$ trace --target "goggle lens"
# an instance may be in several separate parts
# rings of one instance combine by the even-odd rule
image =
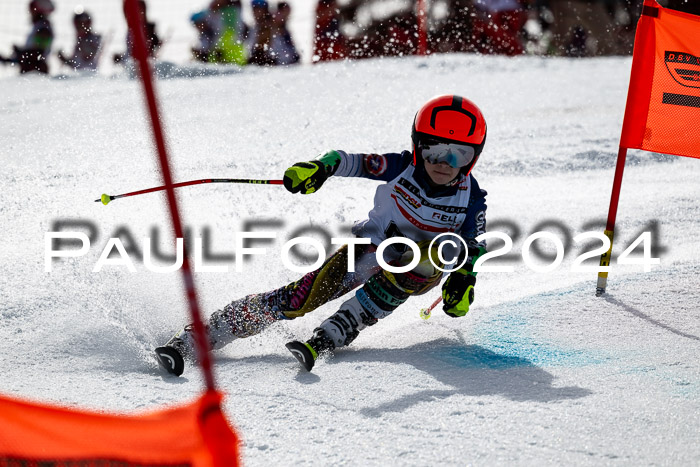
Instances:
[[[474,159],[475,151],[472,146],[452,143],[435,143],[433,144],[421,144],[420,148],[423,159],[432,164],[437,164],[441,162],[445,162],[453,168],[460,168],[468,166]]]

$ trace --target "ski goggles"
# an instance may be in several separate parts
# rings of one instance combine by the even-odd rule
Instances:
[[[436,164],[444,162],[454,168],[460,168],[465,167],[472,163],[475,157],[475,151],[473,147],[469,145],[452,143],[426,143],[420,145],[420,154],[424,160],[432,164]]]

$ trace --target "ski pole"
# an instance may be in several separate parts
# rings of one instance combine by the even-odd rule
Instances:
[[[245,179],[201,179],[199,180],[195,180],[177,183],[173,184],[172,187],[176,188],[193,185],[211,183],[229,183],[252,184],[283,185],[283,180],[267,180]],[[121,198],[144,194],[153,192],[166,190],[167,186],[160,186],[122,194],[114,195],[102,194],[100,198],[95,200],[95,202],[102,202],[102,204],[107,205],[110,201]]]
[[[425,320],[429,319],[431,315],[431,311],[439,304],[442,299],[442,297],[438,297],[428,308],[424,308],[420,310],[420,317],[424,320]]]

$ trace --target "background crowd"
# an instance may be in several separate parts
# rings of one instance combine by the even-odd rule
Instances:
[[[631,53],[637,21],[641,12],[642,0],[425,0],[427,35],[424,45],[426,53],[464,52],[507,55],[540,54],[580,57],[602,55],[626,55]],[[300,63],[301,56],[288,26],[293,7],[285,1],[263,0],[244,0],[252,13],[250,21],[244,20],[242,0],[212,0],[202,11],[193,11],[189,20],[198,40],[190,49],[192,60],[208,63],[237,65],[284,66]],[[317,0],[311,62],[377,57],[414,55],[419,52],[417,0]],[[91,14],[82,7],[75,8],[73,19],[75,38],[72,54],[53,50],[54,32],[51,20],[57,0],[31,0],[27,5],[32,27],[23,45],[14,44],[11,55],[0,56],[0,62],[17,66],[21,72],[49,72],[47,58],[54,52],[62,65],[77,70],[96,71],[100,65],[107,38],[93,31]],[[149,16],[146,0],[139,0],[150,55],[156,59],[164,43],[157,25]],[[664,6],[700,16],[700,0],[658,0]],[[132,39],[128,33],[123,51],[110,57],[115,64],[130,61]]]

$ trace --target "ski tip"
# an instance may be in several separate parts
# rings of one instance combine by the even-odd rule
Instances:
[[[292,354],[302,365],[306,370],[310,372],[314,365],[316,359],[318,355],[308,344],[297,341],[293,341],[286,344],[286,347]]]
[[[184,360],[181,354],[175,348],[167,346],[155,348],[155,355],[159,365],[167,371],[167,372],[176,376],[180,376],[184,371]]]
[[[111,198],[110,196],[106,194],[102,194],[100,199],[95,201],[101,201],[103,205],[107,205],[111,200]]]

